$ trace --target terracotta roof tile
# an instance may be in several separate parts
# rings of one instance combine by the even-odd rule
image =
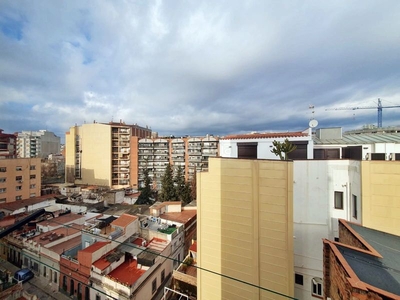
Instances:
[[[110,243],[111,242],[102,242],[98,241],[91,245],[86,248],[85,248],[81,250],[82,252],[93,253],[95,252],[106,245]]]
[[[298,132],[287,132],[267,133],[253,133],[245,134],[229,135],[222,138],[221,137],[222,140],[243,139],[261,139],[276,138],[297,137],[304,137],[308,136],[308,134],[300,131]]]
[[[124,228],[131,223],[137,219],[137,217],[132,215],[127,214],[123,214],[117,219],[112,222],[111,225],[115,226],[124,227]]]

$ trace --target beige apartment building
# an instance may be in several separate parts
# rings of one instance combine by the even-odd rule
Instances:
[[[40,196],[41,186],[41,158],[14,158],[12,159],[0,159],[0,203],[5,203],[17,201],[34,197]]]
[[[132,154],[138,151],[133,141],[135,137],[144,138],[151,135],[151,129],[138,126],[139,125],[128,125],[121,122],[119,123],[95,123],[72,127],[66,134],[66,182],[78,184],[90,184],[115,188],[129,187],[137,185],[137,159],[132,158]]]
[[[223,158],[209,158],[209,172],[198,173],[197,184],[197,201],[198,205],[197,224],[197,277],[198,299],[286,299],[294,296],[293,228],[293,165],[292,161],[266,160],[254,160]]]

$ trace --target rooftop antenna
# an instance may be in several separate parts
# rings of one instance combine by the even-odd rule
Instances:
[[[318,125],[318,121],[314,118],[315,109],[314,105],[309,105],[309,109],[311,110],[311,115],[312,115],[309,122],[309,126],[310,128],[314,128]]]

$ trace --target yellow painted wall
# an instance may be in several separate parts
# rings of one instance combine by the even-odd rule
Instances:
[[[69,132],[66,133],[65,142],[65,165],[66,163],[65,170],[65,174],[66,182],[69,183],[74,183],[75,173],[75,156],[76,152],[75,147],[75,138],[79,133],[79,127],[75,126],[70,128]]]
[[[197,186],[198,222],[197,232],[198,244],[198,264],[201,268],[198,272],[198,299],[286,299],[283,297],[234,280],[204,271],[206,269],[287,295],[293,296],[294,292],[293,245],[293,217],[292,212],[293,186],[293,175],[292,162],[210,158],[208,172],[198,173]]]
[[[92,184],[106,186],[111,186],[111,163],[112,165],[111,153],[112,149],[111,144],[111,126],[107,124],[94,123],[92,124],[85,124],[80,127],[82,158],[82,180],[76,180],[76,184]]]
[[[396,161],[361,161],[362,210],[362,225],[371,228],[400,236],[400,162]]]

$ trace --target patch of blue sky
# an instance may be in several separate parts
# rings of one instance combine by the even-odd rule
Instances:
[[[19,41],[23,38],[23,29],[25,22],[26,22],[22,16],[19,16],[19,19],[11,18],[7,16],[3,15],[0,15],[0,29],[3,34],[8,37]]]
[[[83,64],[86,65],[87,65],[93,62],[94,60],[93,55],[91,53],[84,51],[83,54]]]

